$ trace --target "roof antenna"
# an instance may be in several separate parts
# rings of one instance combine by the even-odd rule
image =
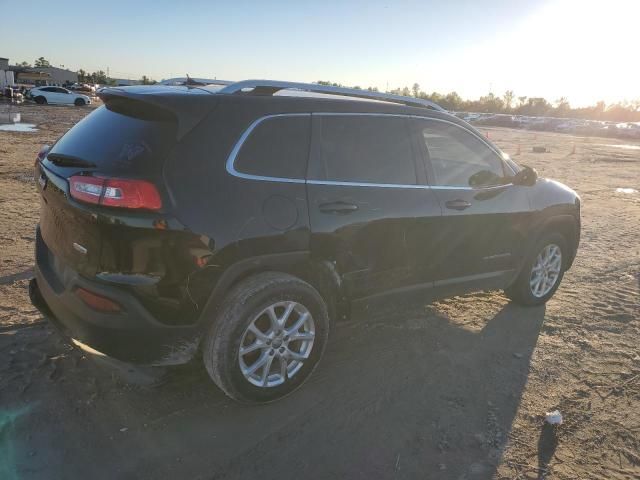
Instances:
[[[186,80],[184,84],[185,85],[187,86],[192,85],[204,85],[203,83],[193,79],[188,75],[190,74],[186,74]]]

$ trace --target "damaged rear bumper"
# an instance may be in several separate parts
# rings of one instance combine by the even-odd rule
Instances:
[[[78,347],[94,355],[104,355],[125,362],[143,366],[164,366],[184,364],[190,361],[198,351],[200,336],[200,331],[197,326],[169,326],[156,321],[131,295],[112,287],[95,284],[77,275],[65,275],[64,283],[57,279],[53,285],[48,277],[56,273],[46,271],[47,266],[36,265],[35,278],[30,281],[29,290],[31,301],[59,332]],[[124,307],[122,312],[116,314],[97,312],[82,302],[73,291],[79,287],[86,288],[114,299]]]

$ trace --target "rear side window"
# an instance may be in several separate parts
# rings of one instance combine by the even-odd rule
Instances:
[[[234,163],[236,171],[247,174],[266,177],[293,179],[304,179],[309,152],[310,134],[310,114],[266,118],[253,129],[243,144]]]
[[[405,118],[386,116],[360,115],[319,115],[318,146],[310,166],[309,179],[318,180],[384,184],[416,184],[417,180],[414,158]]]
[[[443,186],[453,186],[476,187],[490,186],[503,184],[505,178],[503,163],[496,153],[477,137],[464,129],[453,124],[429,120],[417,121],[420,136],[424,139],[432,169],[434,178],[432,184]]]
[[[140,118],[131,114],[118,113],[102,106],[78,123],[54,145],[48,155],[48,161],[62,165],[69,164],[75,161],[91,164],[103,172],[120,172],[130,174],[147,173],[149,169],[157,167],[159,160],[165,156],[175,143],[177,125],[174,121],[164,120],[160,121]]]

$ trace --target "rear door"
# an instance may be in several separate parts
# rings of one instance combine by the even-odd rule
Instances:
[[[439,254],[437,258],[437,284],[466,286],[470,288],[500,286],[511,277],[519,262],[530,216],[530,209],[526,187],[512,185],[508,179],[508,174],[513,174],[498,153],[474,132],[451,122],[432,119],[412,119],[413,132],[422,148],[430,183],[439,200],[443,213],[439,230]]]
[[[55,91],[55,87],[45,87],[40,90],[46,98],[47,102],[51,104],[55,104],[59,103],[58,93]]]
[[[411,249],[416,247],[417,238],[416,232],[441,215],[438,204],[431,199],[432,192],[422,184],[425,176],[409,134],[407,119],[400,116],[368,114],[312,114],[312,145],[307,178],[309,212],[312,229],[311,247],[313,255],[319,259],[334,262],[348,294],[356,298],[375,294],[416,283]]]

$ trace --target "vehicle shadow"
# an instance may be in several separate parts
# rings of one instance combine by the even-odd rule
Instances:
[[[105,392],[102,401],[75,421],[66,420],[64,426],[53,422],[34,440],[48,446],[47,454],[19,461],[27,478],[71,478],[86,476],[93,478],[303,478],[307,479],[354,478],[491,478],[499,463],[528,377],[529,364],[545,314],[545,308],[523,308],[512,304],[496,305],[494,311],[478,328],[468,328],[442,314],[438,308],[386,302],[383,309],[370,306],[354,314],[354,319],[336,326],[322,364],[305,387],[282,401],[263,406],[243,406],[230,401],[210,383],[202,368],[185,368],[175,371],[168,382],[160,388]],[[70,385],[66,395],[73,396]],[[57,438],[65,441],[48,443]]]

